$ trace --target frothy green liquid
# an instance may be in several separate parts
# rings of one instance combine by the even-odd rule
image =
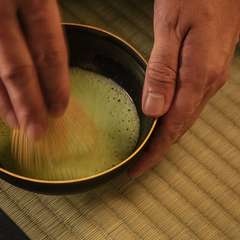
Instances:
[[[62,162],[53,172],[46,172],[45,178],[54,175],[54,179],[69,177],[73,178],[90,176],[108,169],[125,159],[132,153],[137,143],[139,135],[139,130],[140,126],[139,119],[136,108],[132,100],[126,92],[118,85],[110,79],[108,79],[98,74],[77,68],[72,68],[71,73],[72,95],[76,101],[81,105],[96,129],[96,140],[94,148],[87,152],[80,154],[72,159],[69,158],[66,162]]]
[[[63,149],[54,149],[65,155],[64,159],[50,163],[52,161],[41,161],[40,164],[30,164],[24,165],[16,161],[12,160],[5,164],[2,162],[3,166],[20,174],[26,176],[38,179],[57,180],[64,180],[73,179],[91,176],[104,171],[124,160],[131,154],[136,146],[138,139],[140,126],[139,119],[136,108],[132,100],[129,96],[126,91],[113,81],[95,73],[78,68],[71,68],[71,94],[75,104],[81,106],[82,110],[86,115],[90,121],[93,128],[89,129],[89,134],[94,134],[94,140],[92,145],[87,150],[82,148],[83,145],[80,140],[81,130],[79,129],[74,130],[71,126],[67,134],[70,136],[66,144],[62,141],[66,147],[71,148],[71,152]],[[74,119],[71,110],[69,116],[72,122],[80,121],[78,115],[74,113]],[[85,135],[88,134],[88,129],[85,126],[81,126]],[[78,137],[70,138],[78,133]],[[77,112],[77,107],[73,109]],[[60,139],[62,134],[58,134]]]

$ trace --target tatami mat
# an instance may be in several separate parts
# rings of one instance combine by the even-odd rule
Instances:
[[[174,145],[164,160],[154,169],[143,176],[133,181],[124,176],[118,178],[110,183],[88,193],[64,196],[46,196],[25,191],[12,186],[0,180],[0,206],[24,231],[32,240],[41,240],[45,239],[60,240],[85,239],[98,240],[102,239],[125,240],[137,239],[160,240],[170,239],[179,240],[191,240],[198,239],[207,240],[240,239],[240,79],[240,60],[236,59],[231,72],[231,79],[225,86],[209,103],[195,124],[178,143]],[[152,1],[124,0],[117,1],[107,0],[103,1],[71,0],[63,1],[61,3],[64,22],[79,22],[102,27],[124,38],[142,52],[144,56],[148,57],[152,44]]]

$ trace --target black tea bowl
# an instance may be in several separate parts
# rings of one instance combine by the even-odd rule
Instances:
[[[102,172],[92,176],[84,178],[59,181],[52,181],[30,178],[21,175],[15,172],[0,166],[0,177],[12,184],[31,191],[49,194],[61,194],[79,192],[88,189],[113,178],[116,175],[131,166],[139,156],[148,142],[158,120],[147,117],[141,112],[141,98],[146,66],[146,62],[142,56],[131,46],[126,42],[115,35],[101,29],[95,27],[77,24],[63,24],[69,53],[69,59],[70,67],[80,67],[84,69],[96,72],[110,78],[126,90],[134,102],[137,109],[140,120],[140,134],[137,145],[132,154],[115,166]]]

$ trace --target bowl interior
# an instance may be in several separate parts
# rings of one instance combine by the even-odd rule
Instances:
[[[140,136],[136,148],[138,148],[149,133],[154,122],[154,119],[145,116],[141,110],[141,98],[145,72],[146,64],[142,58],[130,47],[120,40],[112,35],[100,30],[83,26],[65,25],[65,29],[69,50],[70,62],[70,66],[75,67],[80,67],[84,69],[93,71],[103,75],[112,79],[127,91],[130,96],[133,100],[137,109],[140,120]]]

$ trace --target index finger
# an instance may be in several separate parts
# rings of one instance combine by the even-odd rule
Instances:
[[[0,76],[5,87],[17,117],[20,127],[26,129],[28,135],[33,138],[36,138],[42,134],[46,128],[46,111],[36,73],[30,54],[28,50],[18,23],[15,6],[11,1],[1,1],[0,6],[1,25],[0,32]]]
[[[67,52],[64,39],[57,2],[55,0],[41,1],[35,0],[33,1],[25,0],[20,2],[20,14],[25,34],[35,65],[37,69],[40,82],[49,112],[55,115],[61,115],[65,110],[68,103],[69,93],[69,80]]]

